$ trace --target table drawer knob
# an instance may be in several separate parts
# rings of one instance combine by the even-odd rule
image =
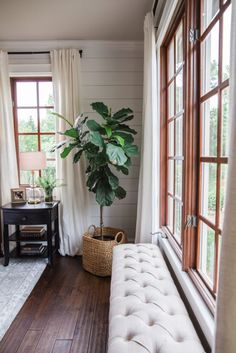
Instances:
[[[22,221],[26,221],[27,219],[27,217],[25,215],[23,218],[22,216]]]

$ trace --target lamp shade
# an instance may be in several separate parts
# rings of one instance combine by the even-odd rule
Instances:
[[[44,152],[40,151],[36,152],[24,152],[20,153],[20,170],[28,171],[32,171],[39,170],[46,168],[46,155]]]

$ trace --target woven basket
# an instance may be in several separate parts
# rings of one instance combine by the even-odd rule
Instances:
[[[112,267],[112,255],[113,247],[120,244],[125,243],[127,240],[125,233],[120,229],[115,228],[103,227],[103,234],[104,238],[111,235],[115,238],[112,240],[104,240],[104,241],[93,238],[100,235],[100,227],[90,226],[87,232],[83,236],[83,268],[87,271],[95,275],[103,277],[110,276]],[[93,229],[93,232],[90,230]]]

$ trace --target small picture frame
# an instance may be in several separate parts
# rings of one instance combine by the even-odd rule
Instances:
[[[11,189],[11,203],[14,204],[22,204],[26,203],[26,193],[24,188],[15,188]]]

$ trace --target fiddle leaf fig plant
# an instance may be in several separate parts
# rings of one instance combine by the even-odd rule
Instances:
[[[114,113],[103,102],[96,102],[91,104],[93,110],[100,115],[100,122],[88,118],[81,115],[77,118],[73,125],[61,115],[54,113],[54,115],[66,121],[70,128],[64,132],[59,132],[67,138],[58,144],[54,149],[58,148],[62,148],[61,157],[65,158],[74,150],[73,162],[78,163],[83,153],[84,154],[88,165],[86,172],[87,176],[87,180],[86,184],[90,192],[95,193],[97,202],[100,206],[101,216],[101,229],[103,225],[102,214],[102,206],[111,206],[115,198],[122,199],[126,197],[126,192],[120,185],[119,178],[114,173],[115,170],[127,175],[132,164],[131,157],[138,155],[138,148],[134,143],[134,136],[137,132],[125,123],[133,119],[133,111],[129,108],[124,108]]]

